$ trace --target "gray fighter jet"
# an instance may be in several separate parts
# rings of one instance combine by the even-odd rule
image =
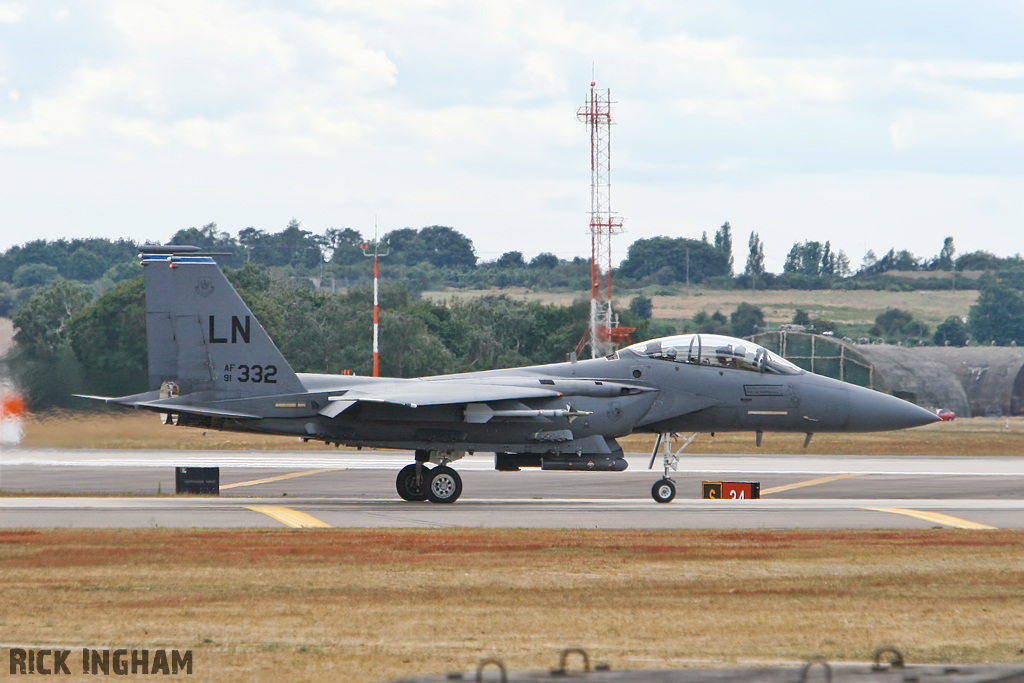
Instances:
[[[931,412],[895,397],[810,373],[750,341],[710,334],[679,335],[632,345],[604,358],[537,366],[410,379],[295,373],[210,256],[193,247],[141,247],[146,293],[150,392],[103,401],[164,414],[166,422],[202,428],[298,436],[328,444],[414,450],[414,462],[398,472],[396,487],[406,501],[455,502],[462,492],[462,481],[450,463],[474,451],[495,452],[495,468],[504,472],[535,466],[547,470],[622,471],[628,466],[616,438],[640,431],[659,435],[650,464],[664,446],[664,477],[651,489],[654,500],[667,504],[676,494],[670,471],[677,467],[679,451],[672,448],[672,436],[680,432],[754,431],[759,445],[763,431],[806,433],[805,447],[813,433],[881,431],[920,426],[938,420]]]

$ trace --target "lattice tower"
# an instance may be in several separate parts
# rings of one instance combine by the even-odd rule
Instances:
[[[611,174],[610,133],[612,124],[610,90],[599,91],[592,81],[587,102],[577,110],[577,118],[588,126],[591,139],[591,196],[590,229],[592,240],[591,274],[591,316],[586,342],[594,358],[605,356],[614,351],[618,343],[628,341],[633,328],[619,327],[612,311],[611,288],[612,254],[611,236],[623,232],[623,220],[611,211]]]

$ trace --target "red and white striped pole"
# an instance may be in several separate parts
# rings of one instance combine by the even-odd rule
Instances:
[[[373,344],[372,348],[373,356],[373,377],[379,377],[379,304],[378,300],[379,288],[378,284],[379,272],[378,258],[388,255],[388,250],[380,253],[380,245],[377,235],[377,229],[375,223],[375,234],[373,244],[373,253],[368,252],[370,245],[365,243],[359,245],[365,256],[374,256],[373,301]]]
[[[379,275],[378,264],[378,255],[375,248],[374,261],[373,303],[373,377],[379,377],[379,326],[378,279]]]

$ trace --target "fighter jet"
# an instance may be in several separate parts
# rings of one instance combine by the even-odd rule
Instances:
[[[526,466],[550,470],[621,471],[628,466],[616,439],[634,433],[658,434],[651,465],[663,446],[664,474],[651,490],[658,503],[670,502],[676,493],[670,470],[676,470],[681,449],[673,450],[673,435],[683,432],[755,431],[758,446],[764,431],[806,433],[805,447],[814,433],[882,431],[914,427],[937,421],[936,415],[902,399],[807,372],[751,341],[711,334],[678,335],[635,344],[602,358],[517,368],[407,379],[295,373],[209,254],[184,246],[145,246],[140,248],[145,280],[150,392],[117,398],[92,397],[123,406],[162,413],[166,422],[201,428],[294,436],[337,445],[413,450],[413,462],[397,473],[396,490],[404,500],[451,504],[462,494],[462,479],[451,464],[470,452],[495,452],[495,469],[514,472]]]

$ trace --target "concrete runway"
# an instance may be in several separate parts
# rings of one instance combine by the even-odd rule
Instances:
[[[454,506],[403,502],[394,491],[395,472],[411,460],[411,453],[328,451],[263,452],[132,451],[5,449],[0,459],[0,527],[415,527],[704,528],[1024,528],[1024,457],[710,456],[682,456],[676,475],[677,499],[668,505],[655,504],[649,490],[661,475],[660,458],[653,471],[646,470],[650,455],[630,454],[627,472],[494,472],[492,454],[477,454],[454,463],[464,479],[464,495]],[[173,496],[175,466],[221,466],[221,497]],[[760,481],[761,500],[701,500],[701,481]],[[56,498],[37,494],[71,494]]]

